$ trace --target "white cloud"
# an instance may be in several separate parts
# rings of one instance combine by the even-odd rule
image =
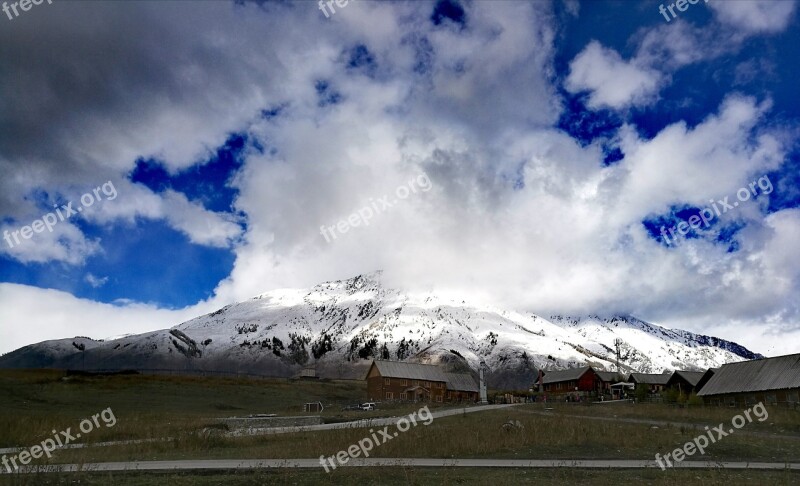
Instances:
[[[626,219],[642,218],[651,213],[663,213],[673,204],[693,204],[704,208],[711,198],[734,194],[742,185],[779,167],[783,161],[785,149],[777,139],[766,133],[747,142],[756,126],[763,119],[772,104],[765,102],[757,105],[754,99],[731,95],[723,103],[718,114],[710,116],[702,123],[690,130],[682,122],[666,127],[650,141],[641,140],[631,126],[623,129],[621,146],[626,155],[626,163],[612,170],[624,178],[616,204],[619,217]]]
[[[32,233],[31,239],[24,239],[21,232],[23,227],[31,225],[32,221],[22,225],[0,225],[0,231],[3,235],[4,239],[0,246],[0,254],[4,254],[22,263],[37,263],[62,262],[74,265],[82,264],[90,256],[102,250],[99,240],[87,239],[79,228],[67,221],[59,222],[52,227],[53,231],[48,231],[45,227],[42,233]]]
[[[89,284],[94,288],[99,288],[106,284],[109,278],[107,277],[97,277],[91,273],[87,273],[84,279]]]
[[[0,352],[7,352],[25,345],[46,340],[84,336],[100,338],[127,333],[138,333],[167,328],[190,318],[211,311],[210,307],[203,303],[193,307],[174,311],[158,309],[148,305],[134,304],[119,307],[76,298],[65,292],[7,283],[0,283],[0,316],[2,339]]]
[[[624,61],[616,51],[603,47],[598,41],[593,41],[570,62],[570,73],[566,80],[565,87],[570,93],[590,91],[588,106],[593,109],[604,108],[622,109],[632,106],[640,106],[650,104],[656,100],[658,91],[663,82],[661,73],[645,66],[638,65],[633,61]]]
[[[713,59],[725,54],[739,49],[743,38],[721,29],[715,24],[699,27],[684,21],[678,21],[668,24],[660,24],[655,27],[641,30],[636,37],[638,45],[634,62],[668,74],[685,66],[699,62]]]
[[[573,17],[578,17],[580,12],[580,4],[579,0],[563,0],[565,8]]]
[[[602,46],[598,41],[592,41],[572,60],[565,86],[569,92],[590,91],[589,107],[594,109],[608,107],[621,110],[630,106],[647,106],[657,99],[660,90],[672,83],[671,75],[683,67],[704,61],[708,61],[739,51],[747,39],[760,34],[772,34],[784,31],[794,18],[796,2],[792,0],[782,1],[738,0],[732,1],[707,3],[715,11],[715,21],[699,27],[683,19],[678,19],[667,24],[659,23],[654,27],[641,28],[631,39],[637,47],[635,56],[626,61],[614,50]]]
[[[747,35],[763,33],[772,34],[784,31],[794,18],[796,4],[795,0],[738,0],[734,1],[709,2],[708,6],[713,10],[718,21],[725,25],[732,27]]]
[[[168,190],[164,196],[163,216],[174,228],[178,229],[187,235],[192,243],[223,248],[228,248],[241,233],[241,229],[231,217],[223,213],[216,213],[209,211],[195,203],[190,202],[183,194]]]
[[[672,203],[704,204],[711,198],[730,194],[781,163],[784,149],[774,136],[756,130],[771,105],[732,95],[719,107],[719,112],[692,129],[675,123],[650,140],[641,140],[632,129],[621,141],[626,160],[615,166],[602,168],[598,147],[582,147],[561,133],[545,130],[512,132],[487,144],[456,134],[434,120],[413,129],[400,120],[387,119],[378,112],[352,116],[360,102],[354,99],[317,127],[302,122],[265,127],[265,138],[281,140],[281,153],[292,165],[267,157],[250,159],[239,183],[243,193],[238,206],[250,215],[251,225],[231,276],[217,291],[223,301],[240,300],[270,288],[302,286],[383,268],[390,283],[437,289],[542,313],[629,312],[668,325],[705,315],[729,319],[756,319],[783,306],[783,298],[767,290],[776,270],[752,260],[750,250],[730,255],[723,246],[705,242],[689,242],[678,251],[666,249],[646,236],[640,222],[650,214],[665,212]],[[338,221],[366,202],[390,192],[420,170],[430,175],[434,188],[328,244],[319,233],[319,225]],[[747,239],[767,241],[774,237],[770,228],[759,225],[759,205],[755,203],[734,215],[749,222]],[[321,171],[316,162],[325,153],[326,169]],[[515,177],[521,177],[525,187],[515,189]],[[513,161],[520,164],[507,166],[497,161]],[[798,289],[790,287],[785,295],[794,295]]]

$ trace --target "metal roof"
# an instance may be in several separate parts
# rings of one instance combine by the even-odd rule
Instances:
[[[676,370],[672,376],[669,381],[671,381],[673,377],[678,376],[682,378],[692,386],[696,386],[703,377],[706,372]]]
[[[439,366],[395,361],[376,360],[374,363],[382,377],[395,378],[401,378],[430,381],[443,382],[447,381],[445,374]]]
[[[698,395],[702,396],[717,395],[731,393],[754,392],[784,389],[800,388],[800,354],[791,355],[727,364],[722,366],[705,385]]]
[[[446,386],[448,390],[474,392],[479,392],[479,387],[472,376],[470,374],[462,373],[444,373],[447,381]]]
[[[654,385],[666,385],[672,374],[655,374],[635,373],[631,373],[629,379],[636,382],[636,383]]]
[[[602,381],[607,382],[620,382],[625,380],[621,373],[608,371],[594,371],[599,376]]]
[[[545,374],[543,380],[543,384],[578,380],[582,376],[592,368],[587,366],[587,367],[568,369],[566,370],[544,371]]]
[[[720,368],[709,368],[703,375],[703,376],[700,380],[695,387],[698,392],[702,389],[719,369]]]

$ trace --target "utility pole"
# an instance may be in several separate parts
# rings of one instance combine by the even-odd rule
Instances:
[[[480,386],[479,391],[480,389],[480,404],[487,404],[488,402],[487,392],[485,379],[486,371],[486,364],[484,360],[481,360],[480,365],[479,372]]]
[[[622,344],[622,340],[618,338],[614,341],[616,353],[616,369],[617,373],[620,373],[620,348]]]

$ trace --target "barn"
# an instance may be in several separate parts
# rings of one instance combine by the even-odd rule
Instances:
[[[377,360],[372,362],[366,374],[367,388],[369,399],[375,400],[428,401],[439,402],[478,401],[478,386],[472,376],[466,373],[447,373],[441,366],[385,360]]]
[[[479,386],[470,374],[462,373],[445,373],[447,393],[444,401],[453,402],[477,402],[479,397]]]
[[[625,377],[621,373],[609,371],[596,371],[600,384],[600,390],[603,395],[613,396],[612,390],[611,386],[618,383],[625,381]]]
[[[720,368],[709,368],[703,375],[703,376],[699,381],[696,386],[696,393],[702,390],[705,385],[713,376]]]
[[[698,394],[706,403],[720,405],[734,406],[743,408],[762,402],[768,405],[782,405],[797,407],[800,402],[800,353],[784,356],[726,364],[716,371]]]
[[[647,385],[650,393],[655,394],[663,391],[672,375],[670,374],[657,374],[635,373],[631,373],[629,377],[628,382],[635,384],[637,386],[641,384]]]
[[[544,371],[543,386],[545,393],[558,395],[561,394],[578,394],[582,396],[586,396],[597,392],[601,385],[601,381],[597,374],[592,367],[586,367],[552,371]]]
[[[666,384],[666,388],[670,389],[674,389],[684,395],[689,395],[693,392],[696,392],[700,390],[699,384],[706,372],[677,370],[672,374]]]

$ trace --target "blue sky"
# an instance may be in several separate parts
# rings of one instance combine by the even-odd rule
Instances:
[[[66,291],[78,297],[109,303],[136,301],[173,309],[189,306],[213,296],[214,289],[232,270],[235,255],[230,247],[219,248],[195,244],[184,234],[159,219],[138,218],[123,224],[95,224],[79,219],[75,224],[88,240],[100,240],[102,249],[88,257],[80,264],[54,264],[50,262],[22,262],[7,255],[0,256],[0,277],[3,281]],[[242,153],[248,144],[247,137],[233,133],[230,138],[207,160],[174,174],[168,173],[160,161],[153,159],[138,159],[126,179],[131,183],[139,184],[157,194],[172,190],[184,194],[189,201],[207,210],[241,218],[241,228],[246,229],[244,215],[238,214],[233,204],[237,191],[228,184],[242,164]],[[39,205],[43,213],[49,211],[48,205],[43,202]]]
[[[800,35],[795,1],[698,2],[669,22],[659,13],[660,1],[448,1],[353,2],[326,17],[313,2],[99,2],[54,4],[5,23],[0,31],[4,91],[0,108],[0,232],[11,235],[67,203],[110,183],[118,193],[25,240],[0,240],[0,353],[38,340],[83,334],[97,337],[162,328],[274,288],[304,286],[383,268],[388,281],[407,288],[437,289],[539,314],[626,313],[666,326],[717,335],[766,354],[798,351],[800,267],[792,251],[800,229],[800,150],[797,139],[800,104],[796,96]],[[409,198],[365,225],[329,242],[319,234],[422,174],[430,178],[432,190]],[[760,180],[764,186],[745,201],[677,239],[663,237],[713,204]],[[34,31],[41,42],[25,43]]]

